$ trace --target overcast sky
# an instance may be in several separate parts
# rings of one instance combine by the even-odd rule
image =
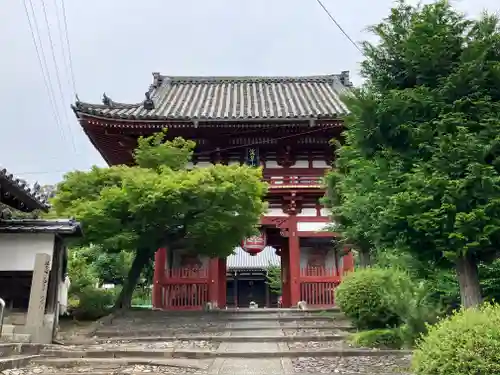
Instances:
[[[62,0],[65,4],[77,93],[82,101],[100,102],[103,91],[115,101],[135,103],[142,100],[152,79],[151,72],[156,71],[169,75],[301,75],[338,73],[343,70],[351,70],[354,83],[360,83],[357,73],[361,55],[331,21],[315,0]],[[61,0],[44,0],[62,89],[58,85],[41,0],[31,0],[35,8],[36,20],[39,30],[62,125],[57,125],[44,82],[24,8],[25,3],[31,12],[29,0],[0,0],[2,19],[0,23],[0,103],[1,109],[0,166],[32,183],[38,180],[41,184],[58,182],[64,172],[76,169],[86,169],[95,164],[106,165],[80,128],[70,107],[75,97],[62,52],[56,10],[61,14]],[[387,16],[392,0],[323,0],[325,5],[354,40],[359,41],[370,38],[365,28]],[[473,17],[482,10],[499,11],[498,0],[463,0],[455,4]]]

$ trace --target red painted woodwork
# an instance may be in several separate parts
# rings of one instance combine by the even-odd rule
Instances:
[[[319,189],[323,187],[323,176],[301,176],[293,175],[290,176],[264,177],[264,181],[268,183],[270,189],[282,189],[301,188],[305,189],[306,188]]]
[[[330,307],[335,305],[335,289],[339,282],[332,281],[320,282],[307,282],[301,282],[300,289],[300,296],[301,300],[306,302],[308,306],[317,307]]]
[[[161,308],[163,305],[163,290],[161,283],[165,273],[166,259],[166,248],[159,248],[155,254],[154,273],[153,280],[152,303],[153,307]]]
[[[295,306],[300,300],[300,248],[299,237],[297,231],[297,216],[290,216],[288,223],[289,257],[288,267],[290,282],[289,288],[290,290],[290,305]]]

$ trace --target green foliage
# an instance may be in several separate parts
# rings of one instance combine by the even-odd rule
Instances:
[[[82,247],[80,248],[73,248],[68,250],[68,273],[71,283],[69,293],[70,297],[75,294],[88,287],[93,287],[98,283],[98,279],[90,264],[89,257],[91,256],[92,250],[87,247]]]
[[[261,170],[244,166],[229,166],[217,165],[206,168],[186,169],[187,164],[191,157],[195,143],[178,138],[165,142],[165,132],[141,139],[134,155],[137,166],[114,166],[107,168],[94,167],[88,172],[69,172],[58,186],[56,195],[52,202],[55,214],[63,216],[74,216],[83,223],[85,234],[83,241],[87,244],[93,244],[108,253],[133,252],[134,256],[121,297],[117,303],[121,307],[128,307],[135,287],[143,270],[151,263],[154,253],[159,248],[165,246],[173,250],[180,248],[189,249],[204,255],[225,257],[230,254],[241,239],[252,234],[265,208],[262,199],[266,192],[266,185],[261,179]]]
[[[388,269],[376,268],[372,268],[360,269],[350,273],[344,278],[342,282],[336,289],[336,302],[343,312],[353,323],[358,329],[374,329],[392,327],[399,325],[401,318],[396,314],[389,298],[387,298],[387,294],[392,292],[391,288],[395,277],[394,272]]]
[[[474,305],[480,301],[479,280],[473,275],[477,263],[489,263],[500,245],[500,110],[500,38],[498,18],[485,14],[477,20],[468,20],[445,0],[426,5],[413,6],[400,1],[385,20],[371,29],[380,41],[376,44],[364,43],[365,60],[361,66],[366,85],[345,100],[352,114],[346,120],[345,144],[338,150],[337,169],[328,176],[328,193],[335,218],[339,220],[341,233],[356,245],[367,243],[370,249],[396,248],[438,268],[459,270],[464,305]],[[472,271],[464,273],[464,267]]]
[[[275,294],[281,295],[282,293],[282,288],[281,269],[279,266],[275,266],[271,265],[267,268],[266,278],[266,282],[269,286],[272,292],[277,293]]]
[[[500,305],[486,304],[480,308],[474,308],[460,311],[451,317],[429,328],[429,332],[418,345],[413,357],[413,371],[415,375],[445,375],[500,374]]]
[[[96,288],[92,286],[88,286],[71,295],[71,303],[69,311],[74,318],[80,320],[96,320],[108,314],[113,306],[115,296],[113,291]]]
[[[358,332],[351,335],[349,342],[353,345],[357,347],[371,348],[392,349],[397,349],[401,348],[405,344],[401,335],[401,330],[398,328],[389,328],[387,329],[377,329],[365,331]]]

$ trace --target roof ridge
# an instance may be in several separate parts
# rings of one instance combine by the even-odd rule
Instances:
[[[341,74],[330,74],[326,75],[319,75],[297,76],[181,76],[159,75],[156,76],[162,81],[168,83],[197,82],[222,82],[226,81],[235,82],[267,82],[271,81],[282,82],[298,82],[302,81],[306,82],[315,81],[334,81],[341,78]]]

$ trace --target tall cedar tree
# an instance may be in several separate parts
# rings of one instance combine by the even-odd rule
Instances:
[[[130,307],[132,294],[143,270],[153,258],[156,250],[165,246],[172,250],[188,249],[199,254],[215,257],[224,257],[232,253],[234,247],[246,236],[252,235],[265,209],[263,198],[266,192],[266,184],[261,181],[261,169],[244,166],[230,166],[216,165],[206,168],[186,169],[195,147],[194,142],[177,138],[171,141],[164,141],[166,135],[162,132],[147,138],[140,138],[134,156],[137,165],[131,167],[122,165],[105,168],[94,167],[88,172],[69,172],[58,186],[56,195],[52,202],[55,213],[60,216],[74,216],[83,223],[86,244],[94,244],[108,252],[117,253],[123,250],[134,251],[135,255],[121,294],[116,303],[116,308]]]
[[[400,1],[385,20],[371,29],[379,38],[378,44],[364,43],[365,60],[362,64],[362,73],[367,83],[346,100],[352,113],[346,121],[345,144],[338,150],[336,171],[328,176],[330,204],[334,205],[334,216],[339,218],[346,237],[354,243],[363,243],[372,248],[396,248],[410,253],[419,259],[455,269],[459,281],[462,303],[466,308],[482,302],[477,267],[479,261],[490,262],[499,255],[500,229],[500,46],[499,20],[495,16],[484,14],[477,20],[469,20],[443,0],[433,4],[415,7]]]

